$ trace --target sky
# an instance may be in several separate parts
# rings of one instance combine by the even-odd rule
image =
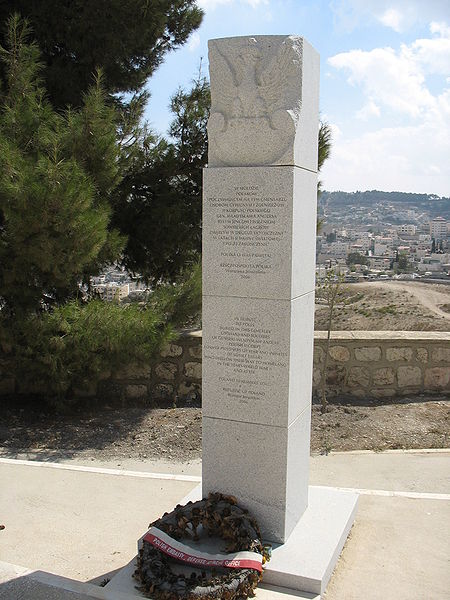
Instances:
[[[182,48],[170,53],[148,83],[151,96],[145,115],[156,132],[166,134],[171,118],[169,107],[170,98],[180,86],[187,89],[199,72],[208,77],[207,40],[213,38],[246,35],[299,35],[305,37],[321,55],[321,81],[320,104],[321,118],[330,124],[333,133],[332,152],[320,175],[325,190],[332,191],[380,190],[436,194],[440,196],[450,196],[450,0],[197,0],[205,12],[202,25]]]

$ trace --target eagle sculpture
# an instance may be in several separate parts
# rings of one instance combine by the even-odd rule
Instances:
[[[209,165],[222,166],[279,164],[289,147],[293,145],[301,107],[301,38],[287,37],[275,53],[266,38],[263,47],[256,37],[242,38],[242,43],[227,46],[226,40],[211,40],[209,48],[212,102],[210,118],[208,123],[209,145]]]

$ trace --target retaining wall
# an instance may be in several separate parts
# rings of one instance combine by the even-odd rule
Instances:
[[[327,392],[329,396],[351,396],[363,398],[383,398],[432,392],[450,393],[450,333],[443,332],[338,331],[331,334],[327,374]],[[184,332],[179,339],[165,348],[158,358],[143,366],[132,366],[117,372],[101,381],[89,390],[80,390],[78,396],[96,396],[110,400],[148,402],[159,404],[171,404],[180,401],[201,399],[201,359],[202,331]],[[317,393],[322,382],[327,333],[315,331],[313,386],[313,392]],[[14,381],[4,372],[0,376],[0,394],[10,394],[18,391]]]

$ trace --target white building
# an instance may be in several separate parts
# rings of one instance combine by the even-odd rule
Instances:
[[[361,237],[357,239],[355,244],[353,245],[355,246],[357,245],[361,247],[362,251],[365,252],[371,249],[371,247],[372,241],[370,237]]]
[[[102,284],[93,286],[94,291],[95,291],[105,300],[109,302],[115,301],[119,302],[125,298],[129,295],[129,284],[119,284],[114,282],[112,283]]]
[[[423,257],[418,265],[417,265],[419,272],[443,272],[443,265],[439,259],[435,258],[427,257]]]
[[[348,253],[349,244],[345,242],[341,241],[334,241],[336,242],[332,242],[328,245],[328,249],[331,255],[337,258],[346,258],[346,257]]]
[[[390,254],[393,246],[393,239],[390,237],[386,237],[376,236],[374,243],[374,255],[381,255]]]
[[[397,232],[403,234],[411,235],[415,235],[416,233],[417,227],[413,224],[402,224],[397,227]]]
[[[436,240],[445,240],[447,236],[447,224],[446,220],[442,217],[437,217],[429,222],[430,230],[430,236]]]
[[[391,258],[387,257],[379,256],[372,256],[368,258],[369,265],[371,269],[382,270],[389,270],[390,268],[391,262]]]

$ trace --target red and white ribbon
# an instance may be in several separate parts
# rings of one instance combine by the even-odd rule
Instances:
[[[199,567],[225,567],[239,569],[249,568],[262,572],[262,561],[263,557],[258,553],[248,551],[226,554],[212,554],[198,551],[172,538],[162,531],[153,526],[146,534],[143,539],[164,553],[180,561]]]

